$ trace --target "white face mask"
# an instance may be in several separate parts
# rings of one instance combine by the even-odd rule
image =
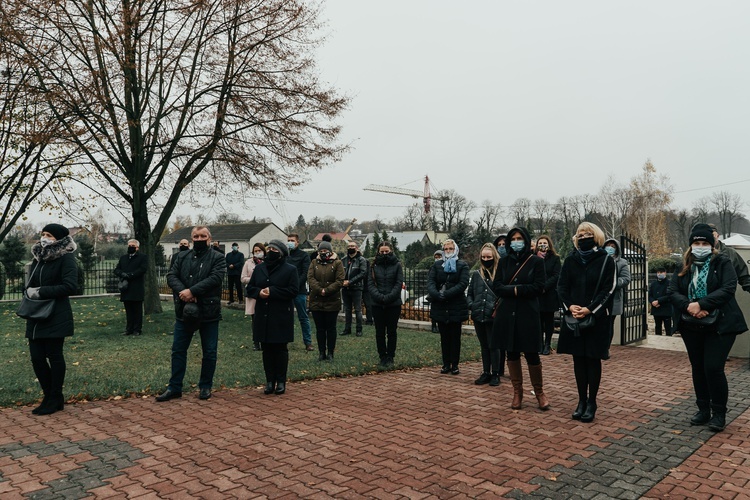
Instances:
[[[40,243],[42,247],[45,247],[55,242],[55,240],[46,237],[42,237],[41,239],[40,237]]]
[[[259,259],[263,259],[264,257],[264,253],[262,252],[254,252],[253,256]]]

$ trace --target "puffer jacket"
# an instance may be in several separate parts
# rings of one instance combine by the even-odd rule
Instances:
[[[185,303],[179,297],[180,292],[189,288],[191,292],[197,299],[200,322],[208,322],[221,320],[221,304],[220,299],[223,280],[226,272],[226,266],[223,254],[210,248],[201,252],[197,252],[193,249],[181,252],[174,257],[169,271],[167,275],[167,282],[174,293],[175,312],[177,319],[182,320]]]
[[[401,303],[401,291],[404,278],[403,269],[401,263],[395,255],[391,255],[387,258],[377,257],[371,266],[367,279],[368,289],[373,306],[386,307],[400,307]]]
[[[333,312],[341,310],[341,302],[340,291],[343,285],[344,277],[344,270],[342,262],[337,257],[335,253],[328,259],[324,262],[318,257],[312,260],[307,275],[307,279],[310,290],[309,301],[310,310],[315,311]],[[326,294],[321,294],[324,289]]]
[[[467,293],[467,300],[470,311],[471,319],[476,323],[478,322],[485,323],[494,321],[492,315],[497,298],[492,289],[492,279],[488,277],[487,279],[483,278],[479,269],[471,274],[470,280]]]
[[[456,260],[456,273],[446,273],[443,267],[444,261],[435,261],[428,273],[427,289],[430,297],[430,316],[434,321],[452,323],[466,321],[469,317],[469,310],[465,292],[469,282],[469,267],[464,260]]]

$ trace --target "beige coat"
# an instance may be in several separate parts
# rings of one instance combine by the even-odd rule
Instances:
[[[245,262],[241,274],[241,283],[246,286],[250,281],[252,275],[256,265],[252,257]],[[256,299],[245,296],[245,315],[254,315],[255,309]]]

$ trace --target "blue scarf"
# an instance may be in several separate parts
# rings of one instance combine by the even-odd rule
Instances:
[[[446,273],[456,273],[456,265],[459,252],[459,248],[458,244],[454,243],[455,245],[455,249],[454,253],[450,258],[444,258],[443,268]],[[444,256],[445,257],[445,253]]]

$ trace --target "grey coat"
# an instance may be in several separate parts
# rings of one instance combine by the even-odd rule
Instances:
[[[631,280],[631,276],[628,262],[625,258],[621,257],[621,251],[619,243],[616,239],[608,239],[603,246],[605,246],[609,243],[615,243],[616,249],[614,259],[616,266],[616,270],[617,282],[613,296],[613,301],[611,314],[614,316],[623,314],[624,308],[624,302],[627,288]]]

